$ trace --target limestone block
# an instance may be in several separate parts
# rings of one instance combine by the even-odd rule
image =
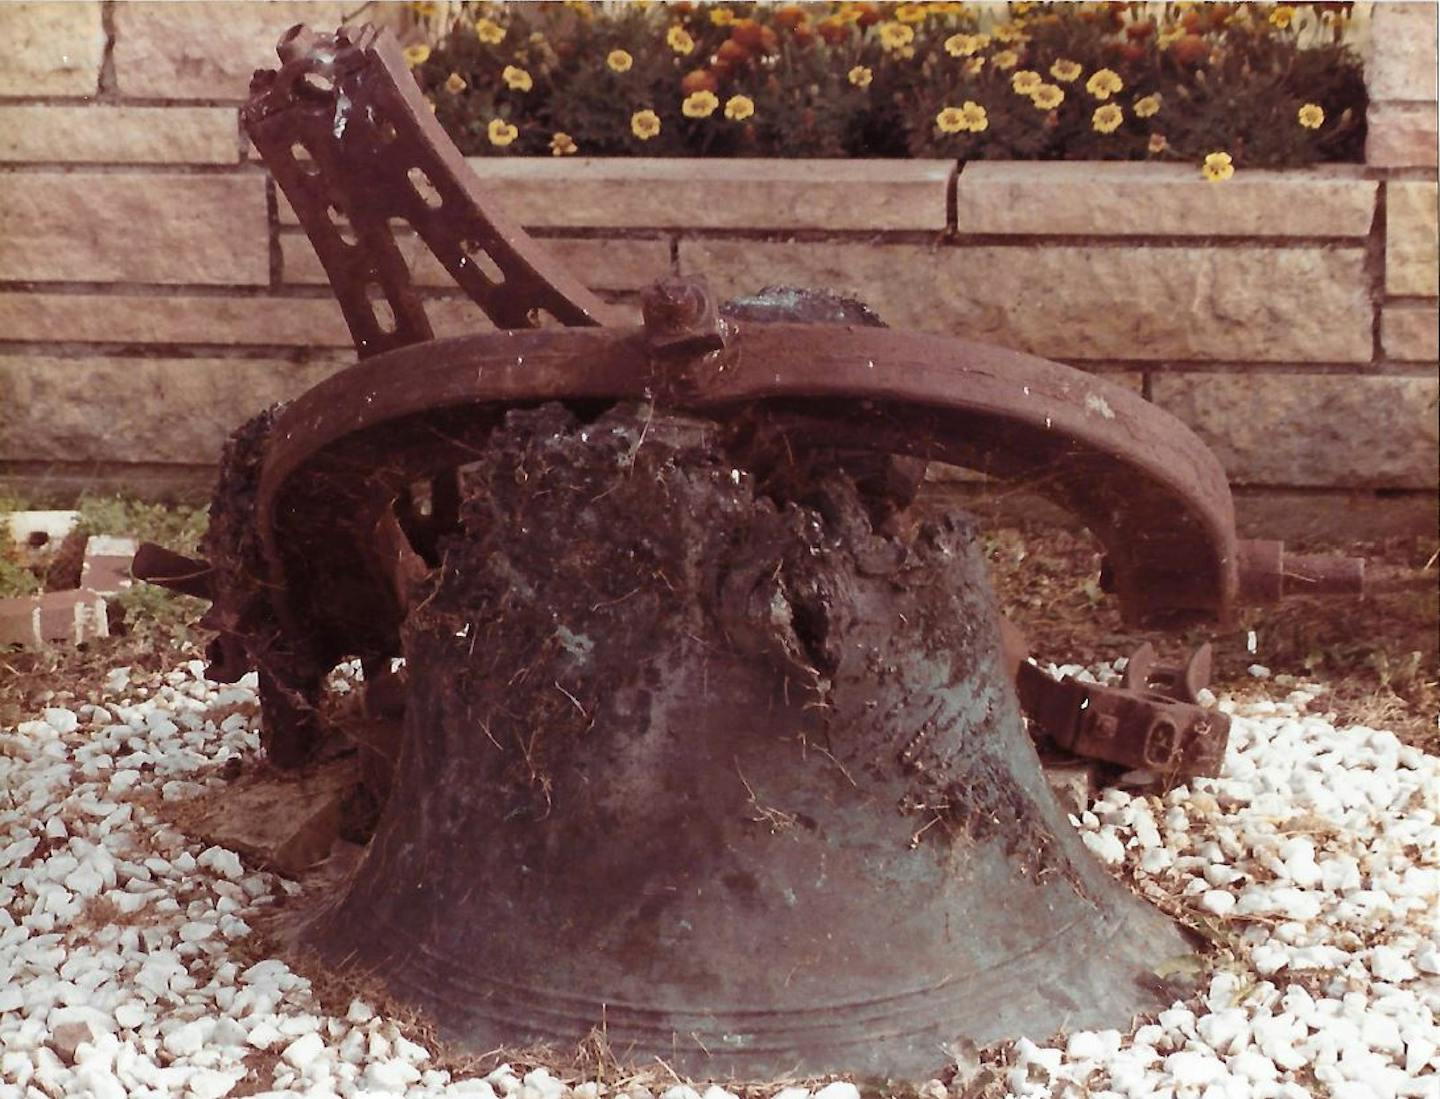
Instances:
[[[706,274],[722,296],[753,292],[770,283],[827,288],[851,294],[873,306],[890,326],[966,336],[1062,360],[1370,361],[1373,315],[1361,248],[1051,247],[1022,246],[934,247],[919,245],[681,240],[681,271]]]
[[[1403,304],[1386,306],[1382,311],[1381,339],[1384,353],[1387,358],[1406,361],[1435,362],[1440,356],[1440,311],[1435,304]]]
[[[106,39],[99,0],[80,0],[76,2],[40,1],[0,3],[0,96],[68,95],[89,96],[97,94]]]
[[[1366,163],[1372,167],[1390,168],[1409,167],[1437,167],[1437,107],[1435,102],[1415,104],[1411,103],[1371,102],[1367,114]]]
[[[944,230],[949,180],[954,167],[952,161],[608,158],[488,158],[471,158],[468,163],[512,217],[527,226],[583,228],[728,228],[770,230]]]
[[[131,462],[209,464],[217,461],[226,436],[245,419],[274,402],[295,396],[337,369],[339,361],[300,363],[257,359],[149,359],[114,357],[72,358],[0,355],[0,406],[6,409],[6,430],[0,434],[0,460],[35,462]]]
[[[1373,219],[1377,184],[1363,178],[1363,167],[1336,164],[1304,170],[1240,172],[1222,188],[1206,181],[1192,165],[1119,162],[1033,162],[979,161],[965,165],[957,181],[957,222],[960,233],[993,234],[1151,235],[1296,237],[1366,237]]]
[[[670,246],[668,240],[602,240],[579,238],[546,238],[536,242],[560,263],[564,270],[593,291],[625,292],[640,290],[670,272]],[[312,284],[329,282],[307,236],[286,232],[281,237],[284,279],[288,284]],[[417,236],[401,238],[399,244],[417,284],[424,287],[454,287],[455,283]]]
[[[267,222],[263,179],[258,173],[230,176],[174,174],[30,172],[0,175],[0,279],[107,281],[209,284],[265,284],[269,276]]]
[[[351,5],[325,0],[314,2],[243,0],[218,4],[194,0],[171,2],[131,1],[115,5],[116,42],[113,55],[119,91],[126,96],[244,100],[254,69],[278,67],[275,45],[281,34],[295,23],[306,23],[317,29],[333,31]]]
[[[1392,294],[1433,296],[1440,292],[1440,247],[1437,243],[1437,184],[1433,182],[1405,182],[1393,181],[1386,184],[1386,291]]]
[[[187,107],[113,107],[81,106],[0,106],[0,162],[92,163],[170,163],[215,164],[238,163],[238,122],[234,109]]]
[[[1389,1],[1373,5],[1366,61],[1366,81],[1371,100],[1435,100],[1437,96],[1437,6],[1431,2]]]
[[[1440,397],[1440,383],[1434,378],[1302,374],[1204,373],[1160,373],[1151,378],[1153,401],[1188,424],[1213,449],[1233,482],[1249,485],[1435,489],[1437,481],[1437,401]]]
[[[349,348],[353,342],[337,302],[333,298],[259,297],[231,297],[179,295],[0,293],[0,331],[13,341],[54,341],[59,338],[70,342],[173,345],[184,344],[306,348]],[[449,298],[426,301],[427,314],[438,336],[461,335],[493,328],[477,307],[466,299]]]

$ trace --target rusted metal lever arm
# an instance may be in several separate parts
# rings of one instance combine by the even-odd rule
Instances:
[[[182,594],[209,600],[215,599],[214,570],[207,562],[186,557],[153,543],[146,542],[139,546],[131,564],[131,576]]]
[[[412,228],[464,292],[501,328],[538,327],[545,313],[562,325],[601,325],[611,311],[500,211],[494,197],[484,194],[461,156],[428,109],[392,35],[366,26],[325,35],[297,25],[285,33],[278,47],[282,68],[257,72],[241,114],[244,127],[297,214],[324,267],[362,358],[433,338],[433,331],[394,232],[397,226]]]

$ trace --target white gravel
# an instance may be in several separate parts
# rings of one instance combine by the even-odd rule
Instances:
[[[194,843],[151,812],[155,800],[180,801],[219,783],[218,765],[258,749],[253,676],[234,687],[208,683],[197,660],[161,677],[113,669],[101,697],[83,703],[59,700],[0,738],[0,1098],[225,1096],[255,1067],[274,1096],[478,1096],[484,1099],[598,1099],[611,1090],[595,1082],[569,1086],[543,1068],[521,1073],[504,1066],[482,1079],[455,1079],[371,1005],[355,1001],[341,1017],[324,1013],[305,980],[277,959],[241,966],[230,954],[256,914],[296,885],[250,869],[232,852]],[[1440,1097],[1440,763],[1380,730],[1340,727],[1308,709],[1319,689],[1270,675],[1267,700],[1216,703],[1234,716],[1224,775],[1157,795],[1117,788],[1104,791],[1075,822],[1090,850],[1145,895],[1211,934],[1219,959],[1174,958],[1177,970],[1213,964],[1203,995],[1135,1028],[1027,1038],[963,1071],[950,1094],[986,1070],[1016,1097],[1259,1099]],[[854,1085],[838,1081],[816,1089],[785,1088],[771,1099],[859,1099]],[[735,1099],[730,1091],[675,1085],[658,1099]],[[934,1080],[919,1089],[927,1099],[943,1099],[947,1091]],[[656,1099],[641,1087],[631,1099]]]

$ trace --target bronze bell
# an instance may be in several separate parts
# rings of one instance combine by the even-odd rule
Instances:
[[[1177,929],[1115,882],[1084,850],[1045,784],[1000,655],[997,617],[980,546],[968,521],[942,518],[888,536],[871,529],[872,506],[848,475],[816,465],[785,478],[808,485],[804,499],[770,497],[775,473],[738,466],[717,423],[626,407],[587,422],[553,405],[511,414],[464,478],[463,530],[443,547],[443,566],[417,591],[403,632],[410,692],[394,788],[369,849],[343,897],[305,933],[321,954],[373,975],[440,1022],[442,1034],[475,1051],[540,1042],[570,1047],[601,1027],[617,1055],[707,1077],[846,1071],[924,1078],[940,1070],[955,1043],[1121,1023],[1162,1004],[1148,968],[1187,949]]]

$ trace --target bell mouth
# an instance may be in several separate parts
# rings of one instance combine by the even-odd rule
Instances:
[[[954,517],[877,531],[882,478],[852,477],[833,454],[815,453],[799,469],[777,461],[762,432],[729,436],[713,421],[624,405],[587,422],[552,404],[509,414],[461,481],[460,532],[439,544],[441,564],[415,589],[403,634],[410,687],[393,787],[366,855],[339,897],[304,928],[303,941],[329,960],[359,969],[435,1019],[444,1038],[476,1052],[539,1042],[571,1047],[602,1026],[615,1053],[637,1061],[658,1057],[690,1076],[761,1078],[797,1071],[933,1076],[954,1044],[1118,1023],[1165,1000],[1141,975],[1187,948],[1179,931],[1113,881],[1083,848],[1044,781],[1006,672],[982,550],[970,522]]]

